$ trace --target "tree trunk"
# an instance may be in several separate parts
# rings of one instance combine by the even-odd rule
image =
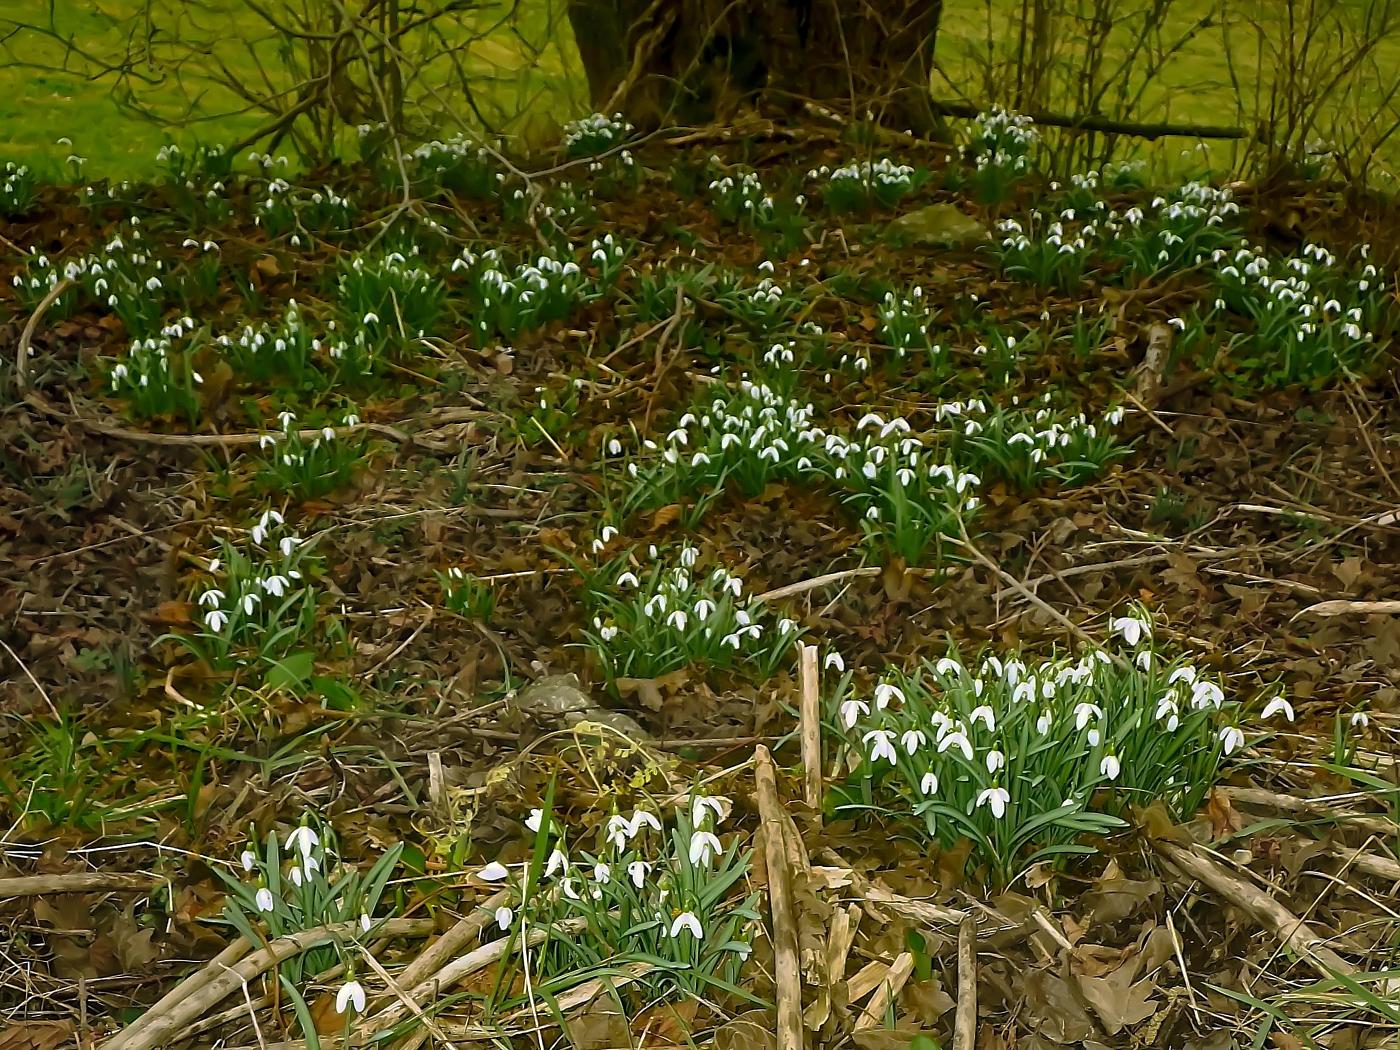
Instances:
[[[741,105],[760,105],[791,111],[810,100],[854,120],[871,115],[885,126],[927,135],[936,125],[928,87],[942,0],[569,0],[568,12],[594,104],[600,111],[619,111],[644,129],[666,123],[701,123],[730,116]]]

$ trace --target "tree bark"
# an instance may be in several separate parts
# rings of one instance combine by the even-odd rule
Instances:
[[[938,125],[928,89],[942,0],[569,0],[568,12],[595,108],[620,112],[644,129],[666,123],[702,123],[726,118],[744,104],[794,111],[810,100],[851,119],[874,118],[885,126],[926,135]]]

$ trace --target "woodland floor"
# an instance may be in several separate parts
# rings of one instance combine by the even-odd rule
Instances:
[[[1085,361],[1054,342],[1023,362],[1009,394],[1053,390],[1100,410],[1132,390],[1150,329],[1199,297],[1189,273],[1128,289],[1091,276],[1076,294],[1049,294],[1003,275],[981,250],[897,247],[885,234],[886,216],[809,216],[808,242],[777,256],[676,188],[716,150],[775,179],[846,159],[850,147],[816,134],[733,147],[707,142],[644,153],[641,192],[600,191],[574,242],[610,233],[634,247],[618,294],[502,349],[476,346],[451,327],[421,362],[395,367],[353,396],[370,430],[367,460],[347,489],[283,509],[315,543],[347,644],[317,659],[318,689],[231,688],[159,636],[193,627],[191,559],[207,556],[220,529],[247,526],[265,502],[248,480],[250,445],[179,436],[256,434],[288,399],[273,391],[208,391],[200,425],[133,423],[103,390],[97,361],[127,346],[119,321],[93,308],[36,325],[28,395],[0,406],[0,641],[0,749],[8,797],[0,876],[53,876],[45,891],[0,902],[0,1047],[97,1044],[221,949],[229,932],[211,924],[224,894],[209,865],[237,857],[250,828],[287,830],[311,809],[335,827],[352,860],[406,842],[399,915],[449,925],[487,893],[466,874],[492,859],[529,854],[520,823],[554,783],[554,809],[585,825],[602,821],[613,804],[701,777],[735,802],[736,825],[752,833],[754,744],[774,747],[783,797],[798,800],[795,666],[762,683],[699,674],[658,693],[611,699],[579,641],[586,618],[572,566],[599,529],[600,451],[622,422],[662,435],[718,366],[737,375],[762,341],[700,298],[684,308],[706,334],[703,348],[630,308],[634,276],[680,248],[745,274],[770,257],[779,283],[803,288],[803,320],[821,323],[832,355],[871,343],[880,291],[918,283],[943,317],[976,295],[995,322],[1016,326],[1102,313],[1108,334]],[[870,989],[918,936],[920,967],[859,1045],[904,1046],[919,1031],[949,1045],[958,986],[957,931],[881,905],[833,874],[844,865],[901,896],[977,916],[978,1047],[1394,1046],[1400,901],[1393,867],[1400,617],[1359,608],[1304,613],[1320,603],[1400,600],[1394,565],[1400,553],[1400,391],[1389,359],[1368,377],[1266,391],[1229,367],[1179,365],[1150,411],[1126,402],[1131,453],[1079,488],[988,491],[975,542],[983,555],[934,580],[891,566],[796,594],[783,604],[814,642],[862,668],[995,644],[1046,650],[1076,641],[1044,605],[1095,636],[1126,600],[1151,607],[1161,640],[1233,682],[1282,685],[1299,717],[1233,761],[1193,829],[1221,872],[1274,898],[1375,979],[1370,999],[1320,979],[1249,907],[1171,866],[1145,829],[1123,832],[1063,870],[988,898],[948,859],[881,830],[788,806],[813,865],[811,915],[856,901],[867,911],[844,973],[828,975],[833,999],[844,999],[857,975]],[[868,565],[858,528],[827,495],[777,483],[755,498],[723,497],[688,531],[668,507],[636,518],[629,540],[692,542],[742,572],[753,594]],[[1365,239],[1391,260],[1397,214],[1377,204],[1362,215],[1323,187],[1237,192],[1250,239],[1289,253],[1305,238],[1349,246]],[[236,195],[234,217],[216,231],[224,269],[266,302],[318,296],[344,247],[331,242],[296,251],[251,226]],[[100,246],[124,215],[143,214],[148,238],[176,249],[185,234],[158,190],[94,216],[55,187],[31,215],[0,227],[9,242],[64,255]],[[571,672],[598,703],[624,711],[652,738],[637,753],[561,733],[512,702],[528,682]],[[860,379],[814,367],[809,395],[851,420],[868,409],[917,418],[936,398],[897,364]],[[425,207],[458,236],[534,250],[534,232],[492,203],[441,197]],[[178,1045],[270,1045],[301,1036],[288,1011],[267,1011],[256,1034],[234,995],[223,1026]],[[495,611],[474,620],[444,611],[435,574],[454,564],[493,584]],[[690,1015],[695,1041],[761,1046],[773,1037],[733,1028],[733,1004]],[[201,319],[224,331],[249,313],[232,280]],[[0,338],[7,392],[27,311],[6,306]],[[760,935],[744,987],[772,1002],[772,949]],[[54,893],[76,873],[132,873],[137,887]],[[931,183],[898,209],[947,200],[986,220],[988,212]],[[943,399],[978,395],[977,360],[969,355]],[[859,1015],[839,1007],[824,1045],[844,1045]],[[419,951],[411,937],[380,954],[392,971]],[[1351,775],[1334,761],[1338,733],[1356,736]],[[1287,814],[1277,796],[1330,800],[1316,812]],[[946,158],[912,145],[905,159],[939,169]],[[671,1045],[680,1035],[633,1031],[639,1045]],[[542,387],[558,411],[531,414]]]

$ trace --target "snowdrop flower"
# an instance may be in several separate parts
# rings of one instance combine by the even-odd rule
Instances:
[[[496,882],[506,879],[509,874],[509,870],[499,862],[494,861],[489,863],[477,872],[477,878],[486,882]]]
[[[295,865],[290,872],[291,880],[296,887],[301,887],[307,877],[303,875],[302,869]]]
[[[310,857],[312,849],[321,843],[319,837],[315,831],[306,825],[300,825],[288,835],[285,846],[286,850],[298,849],[304,859]]]
[[[875,691],[875,701],[877,709],[884,710],[888,705],[891,699],[898,699],[902,704],[905,700],[905,694],[897,687],[891,684],[882,682],[877,685]]]
[[[551,877],[557,872],[563,870],[566,874],[569,869],[569,862],[567,857],[561,850],[556,847],[551,853],[546,864],[544,874],[545,877]]]
[[[221,603],[225,596],[224,592],[220,590],[211,588],[202,593],[198,600],[198,604],[208,606],[212,608],[216,607]]]
[[[593,877],[595,882],[606,883],[610,881],[611,875],[611,870],[610,866],[600,861],[594,864]]]
[[[1152,662],[1153,654],[1150,649],[1144,649],[1137,653],[1135,663],[1141,670],[1146,671],[1150,669]]]
[[[1295,716],[1293,707],[1284,696],[1280,695],[1270,700],[1263,710],[1261,720],[1268,720],[1279,714],[1283,714],[1287,722],[1294,722]]]
[[[894,746],[894,733],[888,730],[878,729],[866,733],[862,739],[871,748],[870,761],[876,764],[882,757],[893,766],[897,759],[897,753]]]
[[[1189,665],[1178,668],[1172,671],[1168,678],[1168,684],[1174,684],[1181,681],[1193,686],[1197,679],[1197,672],[1194,666]]]
[[[700,864],[709,867],[712,857],[723,856],[723,848],[717,836],[707,831],[700,831],[693,834],[689,846],[688,852],[689,860],[692,865]]]
[[[629,586],[634,588],[641,586],[637,577],[632,571],[627,571],[619,576],[616,584],[618,587]]]
[[[670,927],[670,934],[674,939],[683,928],[689,930],[694,938],[698,940],[703,939],[703,933],[700,921],[693,912],[684,912],[673,920]]]
[[[276,597],[281,597],[285,594],[289,582],[286,576],[275,574],[260,582],[264,590]]]
[[[608,818],[606,829],[606,838],[614,847],[620,850],[624,849],[633,833],[630,823],[627,819],[619,814],[614,814]]]
[[[939,742],[937,750],[940,755],[956,745],[968,762],[972,761],[974,754],[972,746],[965,733],[961,729],[945,734]]]
[[[1094,748],[1098,747],[1101,741],[1101,734],[1098,728],[1091,728],[1086,736],[1087,741],[1090,747]]]
[[[1100,774],[1107,779],[1111,781],[1116,780],[1120,772],[1121,768],[1118,758],[1112,754],[1108,754],[1103,757],[1100,764]]]
[[[863,701],[855,699],[848,699],[840,704],[840,713],[844,726],[848,729],[853,728],[860,717],[869,715],[870,711],[869,705]]]
[[[995,818],[999,820],[1004,817],[1010,798],[1009,792],[1004,787],[996,787],[983,790],[976,799],[976,808],[980,808],[985,805],[989,805]]]
[[[1133,617],[1119,617],[1111,620],[1110,628],[1121,635],[1129,645],[1135,646],[1144,638],[1150,639],[1150,624],[1140,619]]]
[[[361,983],[352,979],[340,988],[336,997],[335,1004],[337,1013],[344,1014],[348,1007],[352,1007],[354,1011],[362,1013],[366,1006],[366,995]]]
[[[957,676],[962,670],[962,665],[956,660],[949,657],[943,657],[935,665],[935,671],[941,675],[948,675]]]
[[[628,877],[636,888],[640,889],[643,885],[646,877],[651,869],[651,865],[641,861],[634,861],[629,863],[627,869]]]
[[[1086,702],[1081,702],[1074,708],[1075,725],[1076,731],[1083,731],[1092,716],[1096,720],[1102,720],[1104,711],[1096,705]]]
[[[1052,725],[1052,716],[1048,710],[1043,712],[1037,720],[1036,725],[1037,733],[1041,736],[1047,735]]]
[[[543,817],[542,809],[538,808],[532,808],[529,815],[524,823],[528,830],[532,832],[539,832]]]
[[[1203,709],[1207,706],[1213,706],[1218,710],[1224,702],[1224,694],[1220,687],[1214,683],[1205,681],[1199,681],[1193,686],[1192,695],[1192,706],[1197,709]]]
[[[1367,713],[1363,711],[1357,711],[1352,714],[1349,721],[1352,728],[1368,729],[1369,725],[1369,717]]]
[[[920,790],[923,795],[930,796],[936,793],[938,789],[939,783],[937,775],[934,772],[930,771],[924,774],[920,782]]]
[[[691,804],[691,821],[694,826],[701,826],[705,821],[707,811],[712,814],[716,825],[722,821],[724,813],[724,803],[717,797],[698,795],[693,798]]]
[[[988,752],[985,759],[986,764],[989,774],[994,774],[1006,766],[1006,756],[999,750],[993,749]]]
[[[252,872],[256,862],[256,855],[250,850],[245,849],[240,856],[240,862],[245,872]]]
[[[495,919],[498,926],[502,931],[508,930],[512,923],[514,916],[513,910],[509,907],[505,906],[501,906],[496,909],[495,914]]]
[[[1225,755],[1230,755],[1235,751],[1244,746],[1245,740],[1244,733],[1236,726],[1226,726],[1220,730],[1219,737]]]
[[[900,741],[907,754],[912,755],[926,743],[927,738],[922,731],[915,729],[908,729],[901,735]]]
[[[293,550],[301,542],[300,538],[290,536],[282,538],[279,542],[279,549],[284,557],[290,557]]]
[[[995,732],[995,717],[991,707],[987,705],[981,705],[974,709],[969,717],[970,724],[975,724],[980,721],[984,723],[988,732]]]
[[[204,621],[209,630],[215,633],[222,631],[229,621],[227,614],[220,610],[214,609],[205,616]]]
[[[260,912],[269,913],[273,911],[275,906],[275,900],[270,890],[266,887],[260,887],[255,896],[255,904]]]
[[[830,669],[834,667],[838,672],[845,672],[845,666],[844,661],[839,653],[833,650],[825,656],[823,664],[824,669]]]

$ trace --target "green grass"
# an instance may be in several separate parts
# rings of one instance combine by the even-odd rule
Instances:
[[[160,86],[131,82],[137,101],[155,112],[150,120],[117,99],[112,76],[93,77],[94,67],[76,55],[67,55],[60,39],[22,29],[0,49],[0,126],[5,127],[4,159],[27,164],[56,179],[70,152],[86,157],[86,178],[136,178],[150,174],[157,151],[171,141],[183,147],[234,142],[268,122],[266,113],[237,112],[247,106],[228,90],[172,68]],[[585,89],[561,0],[522,0],[513,16],[503,17],[509,5],[485,6],[456,23],[444,21],[444,29],[456,28],[468,40],[477,26],[496,25],[490,36],[473,44],[464,57],[464,68],[470,73],[478,107],[502,129],[544,142],[553,136],[559,124],[583,110]],[[45,26],[59,38],[69,38],[91,56],[117,56],[140,24],[148,0],[51,0],[49,4],[11,0],[0,6],[0,35],[8,34],[16,21]],[[268,25],[238,0],[217,0],[196,22],[182,4],[176,17],[190,39],[212,39],[214,58],[247,84],[262,81],[260,66],[272,72],[285,68],[267,37]],[[459,104],[462,93],[451,85],[448,64],[440,61],[423,72],[445,108]],[[471,112],[464,105],[454,113],[420,113],[421,122],[439,136],[453,133]],[[158,24],[175,25],[167,12]],[[538,64],[530,55],[539,47]]]

